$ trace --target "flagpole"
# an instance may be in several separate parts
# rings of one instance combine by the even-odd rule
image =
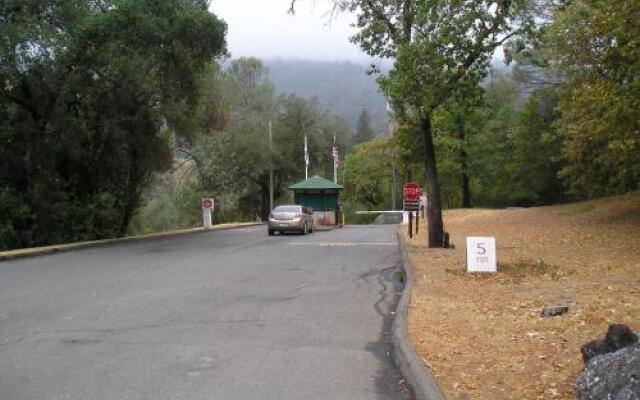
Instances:
[[[334,132],[333,148],[333,156],[334,176],[334,183],[338,184],[337,183],[337,174],[338,164],[336,159],[337,157],[336,137],[336,135]]]
[[[274,199],[274,181],[273,164],[272,135],[272,122],[270,119],[268,124],[269,134],[269,207],[270,213],[273,209]]]
[[[304,149],[305,169],[305,180],[308,180],[308,171],[309,161],[308,148],[307,135],[305,135],[304,138]]]

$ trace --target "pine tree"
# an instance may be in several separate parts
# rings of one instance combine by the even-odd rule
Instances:
[[[354,137],[354,144],[362,143],[371,139],[374,135],[373,131],[370,125],[371,119],[367,109],[363,107],[363,109],[359,116],[356,130],[356,134]]]

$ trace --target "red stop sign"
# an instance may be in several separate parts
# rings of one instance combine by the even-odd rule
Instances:
[[[405,201],[419,201],[420,199],[421,193],[421,189],[419,184],[415,182],[409,182],[404,185],[403,190],[403,196]]]
[[[210,198],[203,198],[202,201],[202,208],[205,209],[213,209],[213,200]]]

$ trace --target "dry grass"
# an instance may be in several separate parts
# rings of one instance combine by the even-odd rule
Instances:
[[[574,381],[583,366],[579,349],[585,342],[603,336],[609,323],[625,323],[637,332],[640,328],[640,195],[631,195],[568,205],[527,209],[497,210],[453,210],[445,213],[445,223],[456,249],[427,249],[424,231],[407,242],[415,270],[416,282],[408,323],[409,334],[420,355],[432,369],[446,396],[450,399],[575,399]],[[495,274],[468,275],[464,271],[464,237],[477,235],[496,236],[499,272]],[[569,314],[543,319],[539,314],[546,305],[569,305]]]

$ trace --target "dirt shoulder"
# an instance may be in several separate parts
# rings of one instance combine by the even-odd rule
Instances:
[[[583,366],[579,348],[585,342],[603,336],[609,323],[625,323],[635,331],[640,331],[640,195],[636,194],[562,206],[504,210],[453,210],[445,213],[445,223],[456,249],[427,249],[423,227],[419,235],[407,240],[409,253],[415,269],[415,284],[408,322],[409,335],[419,354],[432,370],[445,395],[450,399],[575,399],[574,381]],[[472,276],[464,273],[464,237],[475,235],[496,236],[499,274]],[[542,307],[555,304],[569,305],[569,313],[555,318],[540,318]]]

